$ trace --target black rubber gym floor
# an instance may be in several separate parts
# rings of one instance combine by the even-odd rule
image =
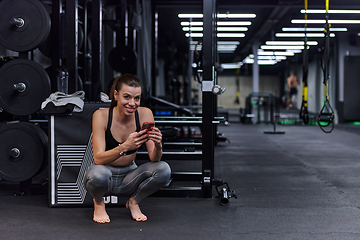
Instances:
[[[219,126],[219,130],[229,139],[231,143],[221,142],[215,147],[215,177],[228,183],[231,190],[235,191],[238,199],[232,198],[227,206],[221,206],[218,201],[216,190],[212,199],[186,198],[160,198],[150,197],[141,202],[141,209],[149,217],[147,222],[136,222],[130,218],[130,214],[125,207],[111,207],[107,209],[112,223],[98,224],[92,221],[92,208],[49,208],[47,196],[38,183],[33,186],[32,196],[12,196],[17,189],[18,184],[0,181],[0,239],[173,239],[264,239],[268,240],[309,239],[360,239],[360,147],[360,126],[336,125],[334,131],[330,134],[323,133],[318,126],[306,126],[278,125],[276,129],[286,134],[263,134],[273,129],[272,124],[246,125],[231,122],[230,126]]]

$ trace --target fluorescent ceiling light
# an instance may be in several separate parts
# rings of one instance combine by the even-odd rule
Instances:
[[[191,31],[203,31],[203,27],[191,27]],[[182,30],[185,31],[190,31],[190,27],[183,27]]]
[[[203,26],[203,22],[181,22],[181,24],[180,22],[181,26]]]
[[[220,21],[222,22],[217,22],[217,25],[220,26],[248,26],[252,24],[250,21],[240,21],[232,22],[224,21]]]
[[[217,31],[248,31],[248,28],[246,27],[217,27]]]
[[[281,31],[285,31],[300,32],[304,32],[305,30],[305,28],[295,28],[285,27],[281,29],[283,30]],[[310,32],[317,31],[322,32],[326,29],[324,28],[306,28],[306,31],[312,31]],[[330,28],[331,33],[332,32],[337,31],[339,31],[345,32],[349,29],[345,28]]]
[[[256,16],[256,14],[217,14],[217,17],[220,18],[255,18]],[[181,18],[203,18],[203,14],[178,14],[178,17]]]
[[[265,55],[258,56],[258,59],[263,60],[286,60],[286,56],[276,56],[272,55],[274,56],[269,55],[265,56],[267,55]],[[254,54],[250,54],[249,56],[250,58],[254,58]]]
[[[243,33],[217,33],[217,37],[245,37],[245,34]],[[187,37],[191,36],[192,37],[203,37],[203,33],[186,33],[185,36]]]
[[[265,44],[268,45],[303,45],[305,44],[304,41],[266,41]],[[307,41],[307,45],[318,45],[318,42],[316,41]]]
[[[217,37],[245,37],[245,34],[243,33],[217,33]]]
[[[279,61],[273,60],[258,60],[258,64],[261,65],[274,65]],[[254,63],[254,59],[246,58],[243,62],[247,64],[252,64]]]
[[[328,13],[337,14],[359,14],[360,12],[360,10],[328,10]],[[304,13],[326,13],[326,10],[324,9],[309,9],[307,10],[303,9],[299,12]]]
[[[230,50],[234,51],[237,47],[237,45],[218,45],[217,48],[219,50]],[[199,46],[196,46],[197,51],[198,50],[202,50],[202,46],[201,45],[197,45]],[[195,50],[195,45],[190,45],[190,49],[193,50]]]
[[[256,16],[256,14],[217,14],[217,17],[220,18],[255,18]]]
[[[239,21],[233,22],[227,21],[223,21],[221,22],[217,22],[217,25],[220,26],[250,26],[252,23],[249,21]],[[203,22],[180,22],[181,26],[203,26]]]
[[[275,36],[278,37],[305,37],[305,33],[276,33]],[[325,37],[325,34],[323,33],[307,33],[306,36],[309,37]],[[330,37],[335,37],[335,34],[334,33],[330,33]]]
[[[289,49],[285,51],[288,51],[286,52],[300,53],[302,52],[302,50],[294,49]]]
[[[189,36],[194,37],[203,37],[203,33],[193,33],[189,34],[191,33],[186,33],[185,36],[187,37],[191,37]]]
[[[223,44],[224,45],[228,44],[233,45],[237,45],[241,43],[238,41],[218,41],[217,43],[218,45]]]
[[[326,22],[326,20],[324,19],[314,19],[310,20],[300,19],[295,19],[291,20],[291,23],[296,24],[306,24],[304,23],[311,24],[325,24]],[[360,24],[360,20],[328,20],[328,23],[331,24]]]
[[[238,41],[219,41],[218,40],[217,45],[237,45],[241,43]],[[198,44],[198,41],[191,41],[190,43],[191,45],[195,45]],[[200,43],[199,45],[201,45]]]
[[[224,69],[236,69],[240,68],[243,64],[242,62],[237,62],[239,63],[225,63],[221,64],[221,67]]]
[[[203,18],[203,14],[178,14],[178,17],[181,18]]]
[[[294,49],[304,49],[304,46],[285,46],[269,45],[263,45],[262,44],[261,49],[268,49],[266,50],[270,49],[279,50]]]
[[[246,27],[217,27],[217,31],[248,31],[248,28]],[[203,27],[183,27],[182,30],[185,31],[203,31]]]
[[[258,55],[261,56],[294,56],[295,54],[294,52],[276,51],[258,51]]]

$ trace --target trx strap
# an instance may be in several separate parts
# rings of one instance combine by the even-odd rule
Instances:
[[[329,63],[330,39],[329,22],[328,24],[329,16],[329,12],[328,14],[329,6],[329,0],[326,0],[326,7],[325,20],[326,20],[325,27],[325,42],[324,63],[322,64],[322,68],[324,76],[323,85],[324,83],[324,93],[325,97],[324,104],[321,110],[320,111],[318,118],[318,124],[323,132],[327,133],[331,133],[334,128],[334,112],[330,104],[329,97]],[[326,131],[325,128],[326,127],[330,126],[331,124],[331,126],[330,130]]]
[[[303,120],[304,124],[308,124],[309,120],[308,107],[307,99],[308,87],[308,80],[307,82],[308,74],[308,53],[307,34],[307,16],[308,2],[309,1],[305,0],[304,4],[305,6],[305,27],[304,25],[305,33],[304,42],[303,61],[303,79],[302,98],[302,102],[299,115],[299,118]]]

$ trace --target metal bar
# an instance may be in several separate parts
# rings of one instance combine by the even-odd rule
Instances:
[[[60,45],[61,33],[61,0],[53,0],[52,5],[51,33],[51,41],[53,44],[53,46],[62,46]],[[52,65],[50,78],[51,80],[51,84],[57,84],[57,70],[60,66],[61,65],[60,52],[61,47],[54,47],[51,49],[52,53],[52,60],[51,58]],[[53,87],[52,89],[57,89]]]
[[[65,10],[66,16],[66,25],[65,23],[66,29],[66,66],[68,69],[69,75],[68,88],[68,92],[71,93],[77,91],[78,71],[78,9],[77,11],[78,5],[78,0],[66,0],[66,12]]]
[[[214,111],[214,96],[212,92],[212,88],[214,85],[215,75],[214,71],[216,42],[215,40],[216,32],[216,0],[204,0],[203,3],[203,65],[202,94],[203,101],[202,106],[203,121],[202,130],[203,135],[202,136],[203,149],[202,168],[203,178],[202,185],[203,197],[212,198],[212,180],[214,176],[214,149],[215,135],[212,120],[215,116]]]
[[[102,30],[102,0],[93,0],[92,3],[92,38],[91,36],[92,42],[92,75],[91,92],[90,101],[100,101],[100,93],[102,90],[102,73],[101,75],[102,69]]]
[[[171,179],[172,177],[173,181],[191,181],[200,182],[202,179],[202,173],[200,172],[172,172],[171,175]]]

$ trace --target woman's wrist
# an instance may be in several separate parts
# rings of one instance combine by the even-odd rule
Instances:
[[[118,148],[120,156],[125,156],[126,154],[125,150],[124,149],[122,144],[119,144]]]
[[[155,143],[155,146],[156,150],[161,151],[162,149],[162,144],[160,143]]]

